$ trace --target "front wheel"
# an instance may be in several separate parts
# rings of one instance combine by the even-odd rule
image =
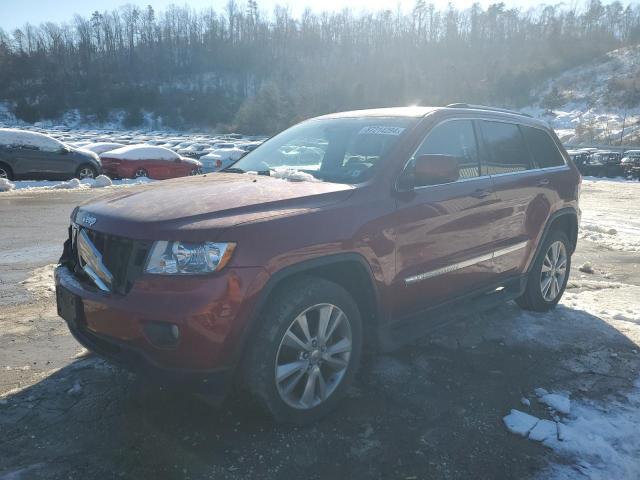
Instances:
[[[13,178],[12,172],[10,168],[4,164],[0,162],[0,178],[3,178],[7,180],[12,180]]]
[[[82,165],[77,169],[76,174],[76,178],[81,179],[79,180],[86,179],[93,179],[97,176],[97,172],[95,168],[90,165]]]
[[[569,241],[565,233],[556,229],[548,234],[532,266],[528,276],[525,291],[522,296],[515,300],[523,309],[543,312],[554,308],[561,298],[566,287],[570,272],[571,260],[571,251]]]
[[[329,413],[344,396],[352,381],[359,364],[362,345],[362,328],[359,310],[349,293],[337,284],[320,278],[301,277],[279,291],[270,303],[261,319],[262,324],[255,336],[245,366],[245,383],[267,412],[277,421],[299,424],[306,424],[314,421]]]
[[[145,168],[139,168],[135,170],[134,174],[134,178],[139,178],[144,177],[149,178],[149,175]]]

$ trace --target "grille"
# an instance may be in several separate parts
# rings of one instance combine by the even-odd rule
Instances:
[[[76,238],[77,234],[80,229],[85,231],[96,248],[102,255],[102,261],[113,276],[112,292],[124,295],[130,291],[135,281],[143,272],[145,261],[152,244],[148,241],[140,241],[112,235],[73,225],[69,230],[69,239],[68,243],[69,249],[68,255],[63,255],[63,259],[79,278],[92,285],[94,284],[79,265]]]

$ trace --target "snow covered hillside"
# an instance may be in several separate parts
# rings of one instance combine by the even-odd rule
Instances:
[[[534,104],[522,110],[550,123],[565,144],[595,144],[619,146],[622,138],[622,144],[640,144],[640,50],[640,45],[613,50],[602,58],[593,59],[591,63],[568,70],[547,82],[532,93],[537,100]]]

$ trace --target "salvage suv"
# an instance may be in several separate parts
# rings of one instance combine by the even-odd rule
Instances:
[[[276,420],[298,423],[313,421],[334,408],[350,386],[365,348],[387,350],[473,311],[512,299],[525,309],[545,312],[558,304],[567,283],[578,230],[580,175],[555,135],[545,124],[518,113],[464,104],[438,108],[418,107],[381,109],[332,114],[305,121],[275,136],[223,172],[141,186],[102,197],[75,209],[56,276],[58,311],[78,341],[87,348],[150,379],[158,378],[204,394],[221,396],[233,386],[249,391]],[[291,166],[286,152],[303,147],[315,149],[320,154]]]

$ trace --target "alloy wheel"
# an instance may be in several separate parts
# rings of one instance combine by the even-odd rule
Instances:
[[[0,178],[3,178],[8,179],[9,176],[7,171],[4,168],[0,167]]]
[[[79,179],[92,178],[96,177],[95,176],[95,172],[91,168],[87,167],[83,167],[78,171],[78,175]]]
[[[550,302],[554,301],[558,296],[564,283],[567,272],[567,255],[566,248],[563,242],[559,241],[555,241],[549,247],[543,261],[540,282],[540,287],[542,295],[545,301]]]
[[[135,171],[134,176],[135,178],[144,177],[148,177],[148,174],[146,170],[141,168],[140,168]]]
[[[275,379],[278,392],[282,400],[293,408],[308,410],[321,404],[333,393],[341,382],[348,368],[352,347],[352,333],[349,319],[339,307],[331,304],[320,304],[309,308],[298,315],[289,326],[280,343],[276,357],[275,368]]]

